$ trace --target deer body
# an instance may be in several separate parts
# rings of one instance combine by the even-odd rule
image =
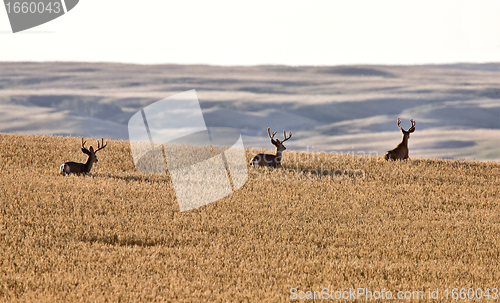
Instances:
[[[282,151],[277,151],[275,155],[263,153],[258,154],[251,159],[250,165],[257,167],[263,166],[267,166],[276,168],[277,167],[281,167]]]
[[[98,143],[98,147],[95,151],[91,145],[90,149],[85,148],[84,145],[85,143],[82,137],[82,152],[88,155],[89,157],[86,163],[70,162],[63,163],[60,167],[60,174],[65,175],[71,173],[89,173],[94,163],[98,161],[95,154],[100,150],[107,146],[107,143],[105,146],[102,138],[102,146]]]
[[[407,130],[402,129],[400,125],[401,121],[398,117],[397,124],[398,126],[402,132],[403,136],[401,143],[399,143],[397,147],[392,150],[386,152],[385,156],[383,157],[387,160],[404,160],[409,158],[408,140],[411,132],[412,134],[415,130],[415,121],[411,119],[410,118],[411,123],[411,127]]]
[[[286,148],[282,143],[286,141],[291,138],[292,134],[290,131],[288,138],[284,130],[284,139],[280,141],[280,140],[274,138],[276,132],[275,130],[271,136],[270,129],[268,127],[267,131],[272,144],[276,147],[276,153],[275,155],[263,153],[255,155],[250,162],[250,165],[257,167],[262,166],[272,167],[276,168],[277,167],[281,167],[282,153]]]

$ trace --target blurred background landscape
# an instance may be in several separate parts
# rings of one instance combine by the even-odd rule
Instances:
[[[17,62],[1,62],[0,67],[0,133],[42,134],[128,140],[127,124],[130,117],[140,109],[156,101],[195,88],[208,126],[226,126],[240,129],[246,147],[272,148],[266,133],[267,126],[277,131],[280,139],[283,130],[292,131],[294,136],[286,144],[289,150],[376,154],[381,156],[401,142],[401,134],[396,124],[398,116],[402,121],[401,126],[405,129],[410,128],[409,118],[416,120],[416,129],[409,141],[410,157],[489,160],[500,161],[500,63],[399,66],[369,65],[323,66],[310,66],[296,67],[275,65],[265,66],[157,65],[142,65],[113,63],[61,62],[29,63]]]

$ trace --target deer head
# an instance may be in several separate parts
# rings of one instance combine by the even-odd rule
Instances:
[[[287,149],[286,148],[283,144],[286,141],[290,139],[292,135],[292,134],[290,130],[289,135],[287,138],[285,130],[283,132],[284,135],[284,139],[282,140],[274,139],[274,135],[275,136],[277,132],[275,131],[274,130],[271,136],[270,129],[268,126],[267,130],[270,140],[271,138],[271,143],[277,148],[277,152],[281,152]]]
[[[408,130],[405,131],[403,128],[402,129],[400,125],[401,121],[399,117],[397,120],[397,124],[399,128],[403,134],[403,135],[407,140],[410,136],[410,133],[413,133],[415,130],[415,122],[412,118],[411,120],[410,118],[411,126]]]
[[[96,162],[98,162],[98,159],[96,157],[96,153],[101,150],[107,146],[107,142],[105,146],[102,137],[101,145],[97,140],[98,146],[98,148],[94,151],[93,147],[91,146],[90,145],[90,149],[85,148],[84,144],[85,146],[86,141],[83,140],[83,137],[82,140],[82,149],[81,147],[82,152],[88,155],[89,157],[87,162],[89,162],[89,161],[93,163]]]

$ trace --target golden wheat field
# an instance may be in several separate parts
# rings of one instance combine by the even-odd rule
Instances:
[[[425,159],[387,162],[376,156],[321,154],[285,151],[282,169],[249,168],[249,179],[243,187],[224,199],[190,211],[180,212],[168,175],[146,175],[135,171],[129,143],[125,141],[108,141],[108,146],[97,155],[98,161],[88,175],[59,176],[58,167],[66,161],[85,162],[87,157],[80,150],[81,138],[0,134],[0,302],[142,302],[151,301],[184,302],[270,302],[293,301],[300,296],[325,294],[327,289],[332,296],[351,289],[364,289],[373,292],[391,291],[394,299],[399,291],[409,294],[424,293],[423,301],[429,301],[428,291],[439,289],[439,301],[451,301],[452,288],[481,290],[481,301],[494,301],[494,288],[500,288],[500,162],[489,162]],[[262,150],[247,150],[247,160]],[[87,146],[96,146],[96,139],[87,139]],[[423,298],[408,297],[407,302]],[[450,299],[443,297],[448,288]]]

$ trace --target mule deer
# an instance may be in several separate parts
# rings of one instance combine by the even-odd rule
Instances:
[[[98,140],[98,147],[95,151],[91,145],[89,150],[83,145],[87,142],[82,139],[82,149],[81,147],[82,152],[88,155],[88,159],[86,163],[68,162],[62,164],[60,168],[60,172],[63,176],[68,173],[87,173],[91,170],[93,163],[98,162],[98,160],[96,157],[96,153],[106,147],[107,143],[104,145],[103,137],[100,145]]]
[[[276,132],[270,133],[270,128],[268,127],[267,129],[270,140],[271,138],[271,142],[276,148],[276,155],[262,153],[254,156],[250,162],[250,164],[256,167],[260,166],[281,167],[282,152],[287,148],[282,144],[286,141],[291,138],[293,132],[289,132],[288,138],[285,131],[283,131],[284,136],[283,140],[274,139]]]
[[[403,137],[401,143],[395,148],[393,150],[387,151],[384,157],[387,160],[391,159],[396,160],[407,159],[409,158],[408,141],[409,137],[411,132],[412,134],[415,130],[415,122],[412,118],[411,120],[410,118],[411,126],[409,129],[405,131],[405,130],[401,128],[400,123],[401,123],[400,118],[398,118],[397,123],[397,124],[399,128],[402,132],[403,133]]]

